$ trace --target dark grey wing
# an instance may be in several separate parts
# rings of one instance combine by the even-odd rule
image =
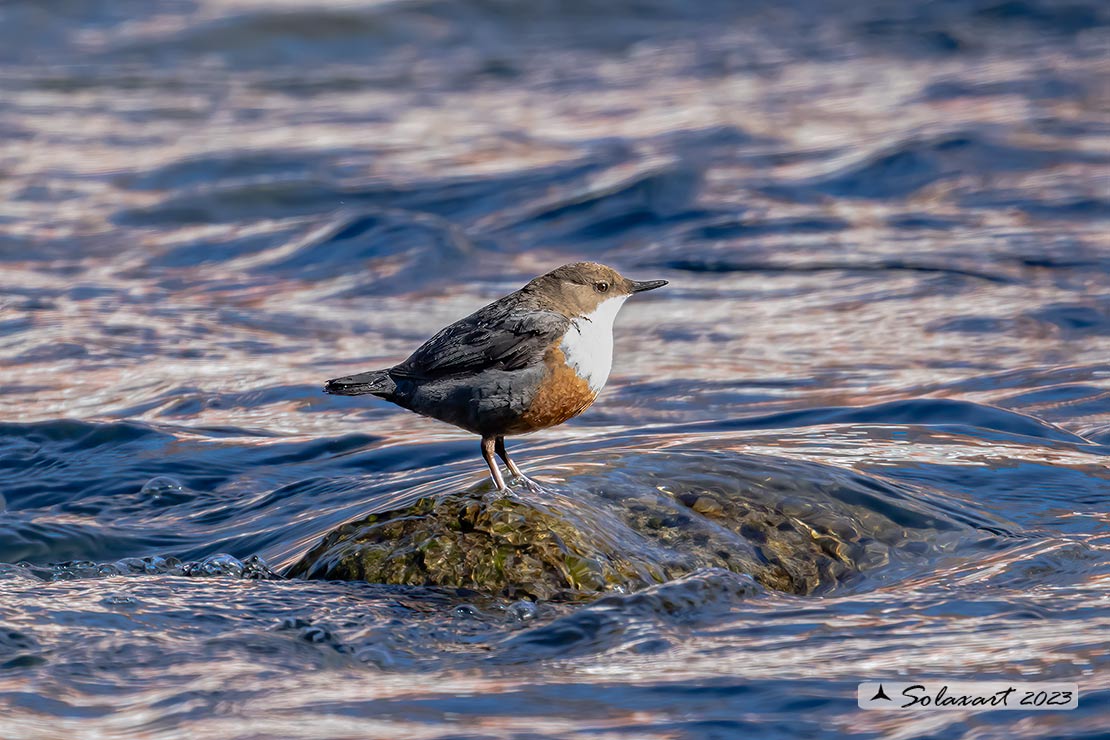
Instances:
[[[516,370],[542,360],[549,347],[564,335],[571,322],[559,313],[544,311],[516,312],[495,303],[443,329],[419,348],[405,361],[390,371],[392,375],[429,379],[465,373],[475,373],[490,369]]]

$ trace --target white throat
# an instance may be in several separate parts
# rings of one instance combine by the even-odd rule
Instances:
[[[613,345],[612,333],[614,320],[624,302],[629,296],[623,295],[610,298],[599,304],[595,310],[587,316],[573,320],[570,328],[564,336],[560,346],[568,365],[585,381],[596,395],[606,383],[612,365]]]

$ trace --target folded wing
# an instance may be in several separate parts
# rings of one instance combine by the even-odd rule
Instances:
[[[542,361],[547,350],[563,336],[569,327],[570,321],[560,313],[536,310],[523,312],[495,303],[443,329],[414,352],[408,359],[390,370],[390,375],[430,380],[452,375],[476,373],[491,369],[516,370]]]

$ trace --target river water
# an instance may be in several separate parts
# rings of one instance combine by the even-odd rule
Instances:
[[[1097,2],[762,2],[429,0],[373,3],[234,0],[13,1],[0,4],[0,713],[0,738],[364,738],[1105,737],[1110,720],[1110,12]],[[323,396],[322,380],[397,362],[434,331],[554,266],[581,258],[607,262],[635,279],[669,279],[670,286],[627,303],[617,323],[614,371],[598,403],[576,421],[510,443],[518,462],[560,501],[672,494],[706,517],[755,496],[784,520],[840,516],[838,552],[864,552],[867,567],[814,588],[784,588],[707,559],[640,592],[621,587],[599,601],[531,598],[450,587],[282,578],[284,572],[340,523],[416,500],[482,486],[477,439],[373,399]],[[869,713],[855,707],[858,681],[936,679],[1078,682],[1080,707],[1072,711]],[[883,536],[865,544],[856,531],[881,521]]]

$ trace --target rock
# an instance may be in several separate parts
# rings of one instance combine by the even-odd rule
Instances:
[[[614,590],[631,590],[669,577],[668,571],[651,558],[641,556],[636,534],[616,518],[595,509],[583,511],[581,504],[554,492],[520,492],[509,496],[489,491],[484,483],[478,490],[420,500],[408,507],[384,512],[345,524],[330,533],[287,573],[291,576],[412,585],[436,585],[466,588],[513,597],[545,599]]]
[[[750,575],[765,588],[797,594],[825,592],[891,562],[908,563],[951,551],[957,541],[986,537],[969,521],[951,515],[908,487],[817,464],[733,454],[669,452],[663,469],[637,470],[630,460],[617,460],[607,469],[574,477],[569,483],[499,495],[485,483],[463,492],[447,491],[347,523],[332,531],[288,570],[287,576],[462,588],[510,598],[583,599],[607,592],[629,592],[714,567]]]

